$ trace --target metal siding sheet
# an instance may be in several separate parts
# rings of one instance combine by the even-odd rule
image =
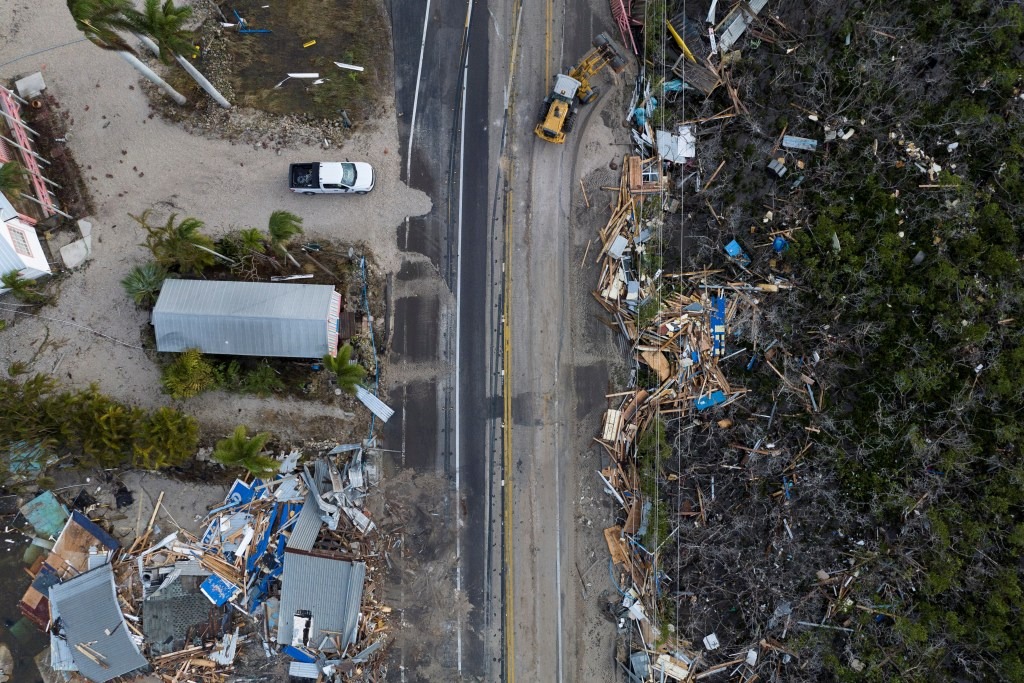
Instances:
[[[180,352],[190,348],[200,348],[204,353],[217,354],[281,357],[319,358],[328,352],[330,340],[326,328],[337,293],[331,285],[177,280],[166,280],[152,314],[159,352]]]
[[[289,664],[289,676],[297,678],[302,678],[318,680],[320,676],[320,672],[316,664],[294,661]]]
[[[817,140],[813,139],[787,135],[783,137],[782,146],[789,149],[796,149],[808,151],[816,151],[817,147]]]
[[[98,683],[103,683],[117,677],[147,666],[147,662],[131,639],[116,597],[112,565],[106,564],[49,589],[49,598],[60,614],[62,626],[74,660],[81,674]],[[106,669],[75,648],[78,643],[89,643],[89,647],[102,656]]]
[[[372,413],[386,423],[395,412],[377,397],[360,385],[356,385],[356,396]]]
[[[287,548],[307,551],[311,550],[320,531],[322,523],[317,506],[311,493],[307,493],[305,500],[287,543]]]
[[[365,575],[365,564],[333,559],[286,550],[282,582],[277,643],[290,644],[292,639],[293,617],[297,610],[309,610],[313,615],[313,628],[309,642],[317,646],[326,631],[342,632],[342,648],[351,644],[358,618]]]

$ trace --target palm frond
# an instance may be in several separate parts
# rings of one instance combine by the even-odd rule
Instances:
[[[283,210],[277,210],[272,213],[268,225],[268,231],[272,245],[275,247],[283,247],[287,245],[293,237],[304,232],[301,226],[302,222],[302,218],[290,212]]]

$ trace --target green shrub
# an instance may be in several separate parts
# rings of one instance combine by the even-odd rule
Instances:
[[[217,372],[213,364],[206,359],[198,349],[192,348],[180,353],[174,361],[164,368],[162,379],[162,383],[166,392],[176,399],[191,398],[216,387],[218,382]]]

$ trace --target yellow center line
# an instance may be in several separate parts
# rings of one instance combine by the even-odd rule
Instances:
[[[503,492],[504,518],[504,546],[506,578],[505,585],[505,633],[506,683],[515,683],[514,631],[515,623],[513,616],[514,604],[514,565],[513,540],[512,433],[511,345],[512,225],[512,190],[506,196],[505,248],[506,252],[504,287],[505,291],[503,310],[504,321],[503,330],[503,401],[504,405],[503,416],[504,423],[503,442],[504,484]]]
[[[515,683],[514,555],[513,536],[512,375],[511,339],[512,309],[513,212],[513,185],[515,173],[515,165],[512,151],[515,134],[514,125],[509,125],[506,152],[506,184],[504,232],[503,315],[502,323],[503,365],[503,537],[505,619],[504,624],[504,683]],[[514,105],[515,101],[514,80],[523,0],[517,0],[511,16],[514,23],[509,68],[509,82],[506,121],[510,123],[514,122]]]

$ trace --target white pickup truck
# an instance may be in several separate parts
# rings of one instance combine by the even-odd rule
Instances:
[[[374,188],[375,176],[371,165],[364,162],[312,162],[291,164],[289,171],[289,188],[294,192],[309,195],[328,193],[343,193],[366,194]]]

